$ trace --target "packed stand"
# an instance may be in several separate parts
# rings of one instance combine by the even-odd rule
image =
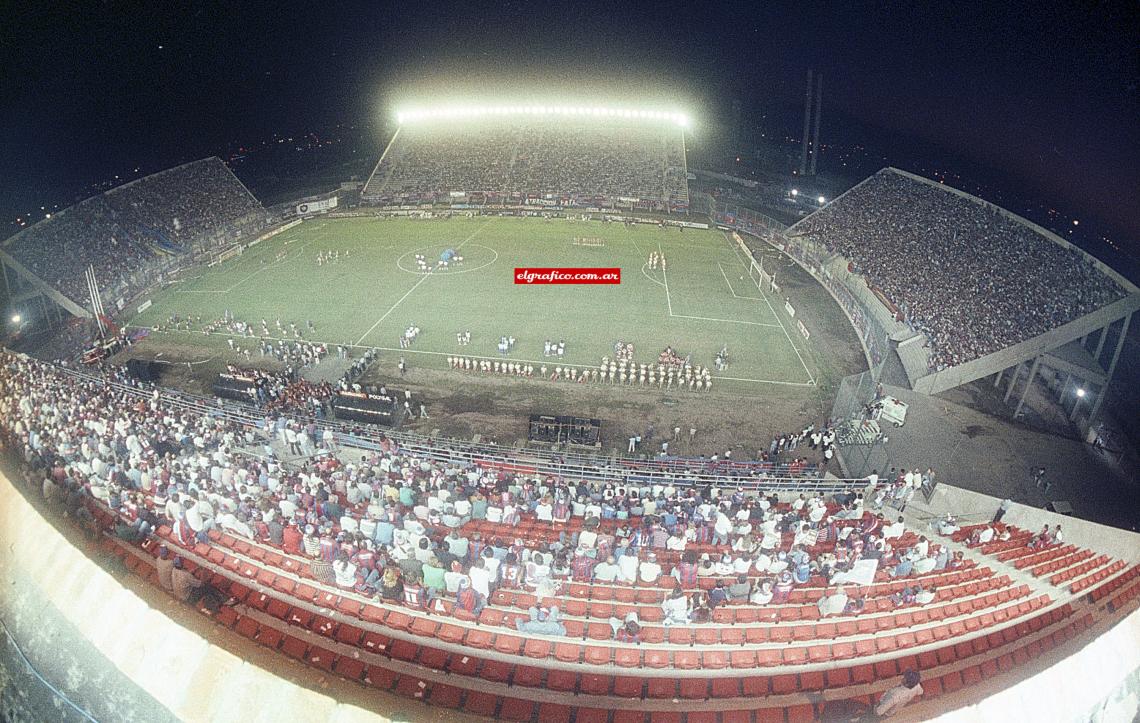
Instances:
[[[677,128],[640,123],[586,122],[559,119],[437,126],[417,125],[402,127],[393,145],[368,183],[362,197],[381,203],[414,200],[449,199],[452,192],[514,198],[521,203],[530,195],[565,203],[611,203],[620,198],[638,199],[667,209],[687,207],[688,195],[682,131]]]
[[[1091,264],[1079,251],[1067,249],[987,204],[940,187],[885,169],[787,231],[789,238],[808,236],[848,259],[857,273],[901,310],[910,325],[927,335],[931,346],[931,367],[937,371],[973,360],[1054,329],[1126,296],[1122,287]]]
[[[89,296],[85,276],[86,267],[93,266],[106,303],[149,281],[158,267],[195,241],[220,240],[222,232],[240,225],[246,231],[256,230],[266,219],[264,209],[218,158],[210,158],[143,178],[86,200],[51,216],[8,240],[4,249],[34,274],[80,306],[87,306]]]
[[[148,232],[171,243],[186,246],[201,239],[212,237],[234,224],[250,220],[265,221],[265,210],[228,168],[215,156],[166,170],[111,190],[104,194],[108,202],[126,217],[133,219],[142,233]]]
[[[827,499],[813,494],[783,502],[775,495],[750,495],[741,490],[656,485],[575,483],[555,478],[540,479],[429,461],[404,452],[388,438],[373,452],[340,454],[332,432],[267,413],[263,429],[243,428],[224,418],[172,408],[157,391],[138,396],[104,382],[66,377],[56,368],[4,352],[0,358],[0,432],[5,446],[22,456],[25,481],[53,504],[90,523],[84,500],[93,497],[118,513],[117,535],[139,541],[168,524],[177,543],[190,547],[220,532],[268,544],[310,560],[313,577],[329,585],[418,609],[449,610],[476,616],[498,589],[532,591],[540,601],[518,625],[522,631],[562,634],[558,599],[572,583],[654,585],[672,590],[661,603],[661,620],[668,626],[711,621],[717,608],[731,602],[784,604],[798,586],[828,587],[818,603],[821,616],[859,613],[863,605],[859,569],[871,563],[881,579],[907,581],[891,603],[900,606],[931,603],[937,592],[909,578],[973,564],[867,510],[862,488]],[[617,639],[637,640],[640,621],[628,618],[610,621]],[[297,467],[280,465],[277,452],[308,457]],[[238,448],[260,449],[256,457],[238,453]],[[478,531],[490,523],[495,535]]]

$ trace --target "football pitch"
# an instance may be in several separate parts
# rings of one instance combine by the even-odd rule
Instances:
[[[201,316],[204,324],[228,312],[260,333],[262,319],[267,319],[271,337],[278,337],[275,321],[296,324],[307,340],[371,348],[405,356],[410,363],[445,369],[450,355],[510,360],[534,365],[596,367],[618,340],[635,344],[635,362],[651,364],[668,345],[697,364],[713,368],[714,355],[727,344],[730,365],[712,376],[733,388],[758,392],[775,385],[810,387],[817,385],[816,355],[783,309],[783,299],[757,288],[748,276],[745,257],[721,231],[582,221],[479,217],[443,219],[342,218],[310,220],[246,250],[244,254],[216,266],[184,272],[180,280],[152,297],[152,306],[129,321],[132,328],[165,325],[171,316]],[[514,283],[515,267],[621,267],[620,285],[536,285]],[[162,332],[207,347],[225,346],[226,332]],[[415,258],[420,254],[432,265],[449,249],[464,259],[442,271],[421,272]],[[563,359],[543,358],[544,340],[566,342]],[[399,349],[399,339],[410,324],[422,330],[409,349]],[[501,336],[515,336],[516,344],[505,358],[496,349]],[[666,268],[649,269],[648,258],[655,251],[665,255]],[[317,254],[338,251],[340,259],[318,266]],[[574,245],[577,237],[601,239],[602,246]],[[470,330],[471,344],[459,347],[456,334]]]

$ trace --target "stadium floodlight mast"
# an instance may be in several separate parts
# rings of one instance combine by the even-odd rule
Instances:
[[[819,204],[822,205],[825,203],[825,197],[821,195],[817,199]]]
[[[1078,398],[1083,398],[1086,394],[1086,390],[1083,388],[1079,388],[1076,390],[1076,394]]]
[[[791,188],[791,196],[795,197],[798,196],[798,189],[793,188],[792,190]]]
[[[22,319],[21,315],[17,313],[18,314],[13,314],[11,318],[11,322],[14,324],[18,324],[20,323]]]
[[[507,105],[483,106],[469,106],[411,107],[397,111],[396,116],[400,124],[429,120],[460,120],[490,116],[511,116],[515,115],[544,116],[571,116],[601,118],[614,118],[665,121],[683,128],[689,128],[691,123],[689,116],[683,112],[594,106],[587,107],[574,106],[530,105],[525,106]]]

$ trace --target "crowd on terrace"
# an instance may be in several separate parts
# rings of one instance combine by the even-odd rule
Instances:
[[[789,237],[807,236],[850,260],[855,270],[903,312],[908,322],[930,339],[932,368],[942,369],[964,363],[1041,334],[1090,313],[1125,296],[1122,288],[1075,250],[1068,249],[988,205],[938,186],[917,181],[887,168],[788,231]]]
[[[7,242],[4,249],[31,272],[75,302],[85,306],[88,299],[85,270],[93,265],[105,302],[109,302],[154,268],[155,262],[185,250],[190,245],[212,237],[235,224],[248,224],[251,228],[265,222],[265,209],[217,158],[208,158],[152,175],[85,200],[26,229]]]
[[[448,198],[451,192],[524,197],[528,195],[560,201],[579,200],[589,205],[624,198],[640,199],[669,207],[689,203],[682,131],[674,126],[614,121],[602,123],[563,119],[522,122],[485,121],[457,124],[403,126],[392,148],[385,156],[362,196],[383,200]]]
[[[798,585],[831,586],[818,603],[821,615],[859,612],[863,602],[854,580],[867,562],[898,579],[966,565],[961,557],[864,508],[864,487],[828,498],[813,494],[782,501],[774,494],[747,495],[743,490],[660,483],[605,484],[503,473],[474,466],[435,462],[406,452],[390,439],[358,458],[340,449],[332,432],[268,413],[263,429],[244,428],[223,417],[171,408],[156,388],[140,396],[105,381],[67,377],[56,367],[4,352],[0,358],[0,432],[4,446],[23,457],[25,480],[51,502],[85,518],[84,501],[92,496],[118,513],[118,533],[137,540],[168,524],[176,541],[189,547],[217,532],[266,543],[311,561],[313,576],[325,583],[416,608],[462,609],[475,616],[498,589],[532,591],[540,602],[519,629],[559,634],[558,598],[572,581],[673,588],[661,607],[667,624],[708,621],[717,607],[732,601],[780,604]],[[892,477],[866,480],[871,489],[919,485],[922,474],[892,471]],[[934,601],[936,591],[909,584],[893,600],[899,606]],[[638,620],[614,620],[615,635],[636,641]],[[278,462],[278,453],[307,455],[298,467]],[[115,371],[108,379],[140,386]],[[238,449],[258,449],[256,457]]]

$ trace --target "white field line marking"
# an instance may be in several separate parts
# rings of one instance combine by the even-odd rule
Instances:
[[[651,281],[656,284],[660,286],[665,286],[662,282],[654,278],[647,273],[648,261],[641,266],[641,272]]]
[[[221,290],[194,290],[178,289],[176,293],[220,294],[228,294],[235,289],[261,272],[284,265],[299,258],[309,243],[306,243],[297,249],[297,255],[291,258],[289,257],[271,263],[257,269],[225,289]]]
[[[433,275],[429,273],[420,279],[398,300],[356,341],[357,346],[406,299],[413,292],[429,278]],[[457,250],[474,238],[491,222],[488,220],[465,239],[455,248]]]
[[[775,310],[766,294],[761,290],[762,296],[771,311],[773,316],[777,319],[778,324],[783,331],[787,340],[800,362],[808,376],[810,384],[814,385],[816,382],[801,354],[788,331],[784,325],[780,316]],[[737,252],[736,257],[742,264],[747,272],[749,269]],[[735,252],[736,252],[735,244],[730,244]],[[727,234],[725,235],[726,242],[728,240]]]
[[[662,265],[662,273],[667,299],[667,304],[669,316],[674,316],[671,305],[671,301],[668,284],[666,271],[664,265]],[[663,257],[663,253],[659,241],[658,246],[659,254]]]
[[[415,354],[463,357],[479,360],[502,361],[535,365],[540,366],[544,364],[551,368],[559,365],[564,369],[570,368],[583,369],[597,369],[599,365],[561,363],[552,357],[542,360],[521,359],[508,356],[484,356],[475,354],[381,347],[357,344],[341,343],[342,347],[398,352],[402,354]],[[212,332],[208,334],[202,331],[176,331],[172,332],[158,332],[164,334],[195,334],[222,338],[251,339],[278,341],[282,337],[262,336],[246,336],[225,332]],[[754,383],[793,386],[814,386],[815,382],[794,382],[774,380],[733,377],[713,375],[713,379]],[[304,343],[323,344],[330,347],[338,346],[337,342],[331,342],[314,339],[303,339]],[[155,328],[143,325],[125,324],[123,328],[147,329],[153,332]],[[636,388],[641,388],[641,385],[632,385]],[[616,382],[613,386],[622,386]]]
[[[671,314],[671,317],[723,323],[731,323],[775,328],[780,325],[775,324],[742,320],[725,319],[675,314]]]
[[[753,300],[759,301],[763,299],[761,297],[743,296],[736,293],[733,288],[729,279],[720,262],[718,260],[717,264],[722,274],[722,276],[725,280],[730,290],[730,292],[735,298]]]

